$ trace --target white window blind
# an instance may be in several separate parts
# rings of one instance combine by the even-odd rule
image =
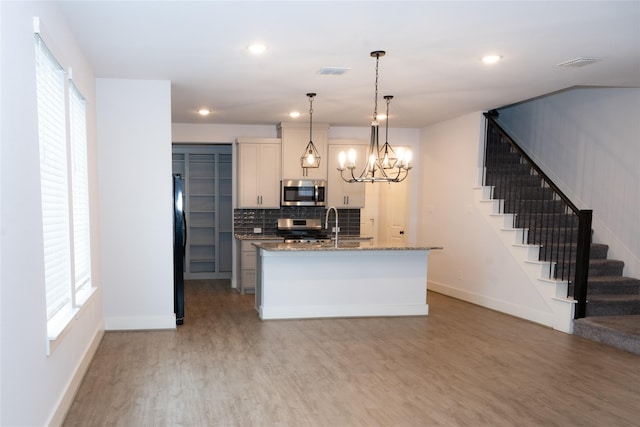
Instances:
[[[73,253],[74,269],[74,289],[76,294],[90,287],[91,281],[90,225],[89,220],[89,200],[87,154],[86,103],[85,99],[72,81],[70,81],[69,112],[70,126],[71,160],[72,166],[71,170],[73,213],[73,225],[74,247]]]
[[[53,56],[40,37],[36,34],[36,72],[39,140],[44,251],[47,317],[49,321],[66,306],[71,305],[71,271],[69,193],[68,181],[65,103],[65,86],[63,69]]]

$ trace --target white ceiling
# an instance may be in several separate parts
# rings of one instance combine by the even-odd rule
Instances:
[[[521,1],[502,2],[466,1],[257,1],[60,1],[59,6],[98,78],[167,79],[172,81],[172,122],[182,123],[274,124],[291,120],[287,114],[294,109],[306,113],[297,120],[309,121],[307,92],[316,92],[313,122],[327,122],[334,126],[368,126],[373,113],[375,62],[369,52],[379,49],[388,52],[380,61],[380,87],[379,113],[385,110],[383,95],[392,95],[390,127],[420,127],[470,112],[496,108],[574,86],[640,87],[640,1],[611,2]],[[582,56],[605,57],[599,62],[579,68],[561,68],[556,64]],[[247,46],[257,40],[269,45],[266,53],[258,57],[248,53]],[[483,65],[479,59],[489,52],[504,56],[501,62],[492,66]],[[317,72],[323,67],[350,67],[344,75],[322,75]],[[206,118],[195,114],[200,107],[208,107],[214,112]]]

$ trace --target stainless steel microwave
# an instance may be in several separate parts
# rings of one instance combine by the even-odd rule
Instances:
[[[327,180],[281,180],[281,206],[326,206],[326,194]]]

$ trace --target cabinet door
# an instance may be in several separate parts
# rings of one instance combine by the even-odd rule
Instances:
[[[272,208],[277,209],[280,207],[280,178],[281,168],[280,161],[281,155],[280,144],[263,144],[260,148],[258,163],[258,185],[261,204],[260,207],[264,209]]]
[[[238,208],[280,208],[280,144],[270,143],[238,143]]]
[[[238,144],[238,180],[239,202],[239,207],[244,208],[259,207],[258,168],[260,155],[259,151],[260,147],[258,144]]]
[[[253,243],[282,242],[282,239],[273,240],[265,239],[260,240],[241,240],[239,246],[239,275],[240,281],[238,290],[242,293],[252,293],[255,291],[256,281],[256,272],[257,254],[256,249]]]
[[[327,162],[327,149],[328,125],[318,124],[313,126],[312,140],[321,158],[320,164],[318,168],[309,168],[303,169],[300,160],[309,141],[309,130],[308,126],[301,126],[297,124],[282,123],[279,129],[282,141],[282,179],[327,179],[327,167],[330,163]]]
[[[344,181],[341,177],[340,171],[337,170],[338,166],[338,156],[341,151],[347,152],[352,148],[356,150],[356,164],[362,165],[366,157],[366,146],[354,144],[353,145],[342,144],[338,145],[329,145],[328,154],[328,193],[327,197],[329,206],[334,206],[338,208],[363,208],[365,205],[365,183],[349,183]],[[343,173],[345,177],[350,176],[350,172],[347,168]],[[361,167],[359,165],[355,172],[360,173]]]

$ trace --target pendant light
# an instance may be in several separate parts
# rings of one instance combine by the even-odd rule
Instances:
[[[321,157],[312,140],[312,127],[313,105],[313,100],[317,93],[306,93],[309,100],[310,107],[309,108],[309,142],[306,147],[300,159],[301,165],[303,169],[303,176],[307,176],[308,172],[308,168],[318,168],[320,164]]]
[[[379,139],[379,123],[377,119],[379,66],[379,58],[385,55],[385,51],[372,51],[369,56],[376,58],[375,88],[374,107],[373,119],[371,123],[371,135],[367,155],[367,160],[360,174],[356,176],[354,172],[356,168],[356,157],[355,150],[349,150],[348,154],[344,152],[339,153],[339,170],[343,180],[350,183],[365,182],[400,182],[406,179],[411,168],[411,151],[398,148],[397,153],[391,146],[388,141],[389,109],[390,102],[393,96],[389,95],[383,96],[387,104],[387,117],[385,143],[380,148]]]

